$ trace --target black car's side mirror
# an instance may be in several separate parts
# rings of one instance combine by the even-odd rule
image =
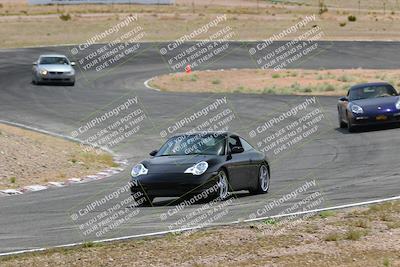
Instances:
[[[231,154],[236,154],[244,152],[244,151],[243,147],[239,146],[236,146],[231,149]]]
[[[348,102],[349,101],[347,97],[343,96],[345,97],[341,97],[340,96],[339,101]]]
[[[36,61],[31,64],[34,66],[38,65],[37,61]]]
[[[158,150],[154,150],[150,152],[149,155],[151,156],[155,156],[158,152]]]

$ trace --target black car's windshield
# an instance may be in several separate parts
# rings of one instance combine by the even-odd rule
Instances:
[[[388,85],[374,85],[372,86],[368,86],[350,89],[349,98],[351,100],[356,100],[373,98],[391,96],[397,96],[398,94],[394,88],[392,86]]]
[[[69,65],[69,64],[68,60],[64,57],[41,57],[40,60],[39,64],[56,64]]]
[[[208,134],[194,134],[182,135],[173,137],[166,142],[160,149],[156,156],[168,156],[191,155],[225,155],[225,135],[216,133]]]

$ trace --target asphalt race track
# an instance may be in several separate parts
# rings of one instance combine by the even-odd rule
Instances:
[[[122,142],[113,149],[119,156],[128,160],[130,166],[148,155],[151,150],[158,148],[162,141],[159,133],[162,127],[200,103],[226,96],[217,94],[164,93],[148,89],[143,85],[146,80],[157,75],[171,72],[160,55],[155,43],[143,43],[142,52],[107,74],[95,80],[87,81],[78,73],[76,87],[60,86],[35,86],[31,84],[31,64],[39,54],[54,52],[68,54],[68,47],[9,49],[0,51],[0,119],[33,127],[68,136],[92,113],[106,111],[113,100],[136,96],[145,108],[152,127],[136,137]],[[320,132],[297,147],[283,153],[272,161],[272,179],[270,191],[267,195],[249,196],[246,192],[240,193],[228,206],[229,212],[215,223],[226,223],[248,218],[270,200],[290,192],[311,179],[315,179],[317,185],[307,190],[306,196],[318,190],[324,198],[319,208],[390,197],[399,195],[400,182],[399,175],[400,146],[399,129],[395,127],[383,127],[368,129],[352,134],[338,128],[336,109],[337,97],[318,97],[317,101],[325,115],[320,124]],[[160,214],[164,214],[174,205],[167,205],[171,199],[155,198],[154,207],[141,208],[133,220],[120,225],[101,237],[85,236],[70,216],[86,204],[112,192],[129,182],[130,167],[123,172],[103,180],[0,198],[0,253],[60,245],[84,241],[150,233],[168,230],[177,218],[172,216],[161,221]],[[318,55],[310,56],[299,64],[290,67],[310,69],[358,68],[381,69],[399,68],[400,56],[398,50],[400,43],[390,42],[320,42]],[[268,113],[287,110],[296,103],[300,103],[310,97],[261,95],[226,94],[240,120],[235,121],[233,129],[248,138],[248,132],[257,121],[263,121]],[[250,59],[246,45],[231,42],[232,52],[203,68],[215,69],[228,68],[255,68],[254,62]],[[277,214],[300,199],[294,198],[261,215],[265,216]],[[179,216],[190,213],[202,204],[185,207]],[[116,200],[111,200],[93,213],[98,213],[114,205]]]

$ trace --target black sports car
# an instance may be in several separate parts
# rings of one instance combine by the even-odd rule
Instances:
[[[236,134],[227,132],[204,132],[200,133],[188,133],[172,136],[161,148],[150,153],[152,158],[143,161],[133,167],[131,172],[132,180],[131,192],[133,196],[139,192],[144,193],[148,201],[152,201],[156,197],[180,197],[186,195],[198,194],[213,187],[217,189],[212,195],[216,196],[223,200],[228,197],[230,191],[247,190],[255,194],[264,193],[268,191],[270,183],[270,167],[264,154],[256,150],[246,141]]]
[[[338,102],[338,114],[339,124],[341,128],[347,127],[350,132],[354,131],[357,126],[366,125],[400,122],[400,100],[397,92],[392,85],[382,82],[377,83],[368,83],[356,85],[350,88],[346,97],[341,97]]]

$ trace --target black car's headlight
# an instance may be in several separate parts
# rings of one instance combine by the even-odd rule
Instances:
[[[141,175],[144,175],[148,173],[148,169],[142,164],[138,164],[136,165],[132,168],[131,175],[133,177],[137,177]]]
[[[202,161],[198,163],[187,169],[186,169],[184,173],[190,173],[194,175],[200,175],[204,173],[208,168],[208,163],[204,161]]]
[[[359,106],[354,104],[351,106],[351,111],[356,114],[360,114],[363,113],[363,109]]]

